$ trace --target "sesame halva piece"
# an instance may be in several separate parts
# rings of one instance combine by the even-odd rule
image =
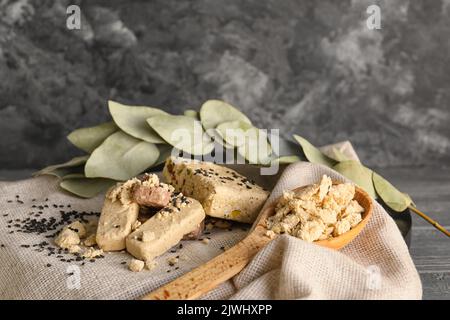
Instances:
[[[330,226],[332,227],[329,227],[325,228],[322,234],[319,238],[318,240],[325,240],[330,238],[331,236],[332,238],[332,233],[334,229],[334,227]]]
[[[338,216],[337,212],[329,209],[319,209],[318,212],[318,216],[324,223],[328,225],[332,225],[336,223],[337,221],[337,216]]]
[[[69,253],[73,254],[78,253],[81,251],[81,247],[78,245],[73,245],[68,248]]]
[[[145,173],[142,179],[142,185],[145,187],[154,187],[159,186],[160,183],[159,178],[156,174],[151,174]],[[173,186],[172,189],[173,191]]]
[[[276,233],[275,232],[271,230],[267,230],[265,233],[265,237],[266,236],[271,239],[274,239],[276,237]]]
[[[178,264],[179,258],[175,256],[176,257],[172,257],[167,260],[168,264],[171,266],[175,265],[177,262]]]
[[[319,186],[319,190],[317,195],[318,197],[318,201],[321,202],[328,193],[332,185],[332,181],[331,178],[325,175],[323,175],[322,179]]]
[[[350,215],[355,214],[360,214],[364,212],[364,208],[355,200],[352,200],[348,206],[343,210],[341,214],[341,218],[344,218]]]
[[[83,245],[87,247],[91,247],[95,245],[96,245],[96,237],[95,233],[90,235],[84,240]]]
[[[80,238],[84,238],[86,234],[86,230],[84,224],[79,221],[75,221],[73,222],[66,227],[76,232]]]
[[[310,185],[303,188],[296,192],[295,196],[296,198],[301,200],[308,201],[312,199],[317,193],[319,190],[319,185],[315,184],[314,185]]]
[[[85,258],[91,259],[94,258],[101,256],[104,253],[102,249],[96,249],[92,247],[89,247],[88,249],[83,252],[82,256]]]
[[[354,197],[355,193],[355,186],[349,183],[341,183],[343,184],[339,184],[331,186],[330,190],[327,196],[332,197],[336,202],[336,203],[342,207],[346,207]]]
[[[135,259],[131,259],[128,265],[129,270],[133,271],[134,272],[138,272],[142,271],[145,265],[145,262],[141,260]]]
[[[311,242],[318,240],[322,234],[325,229],[325,225],[320,221],[314,220],[316,221],[309,221],[302,225],[301,229],[298,230],[296,236],[306,241]]]
[[[69,249],[70,247],[74,245],[78,245],[80,243],[80,239],[78,233],[66,227],[63,228],[63,229],[56,238],[55,240],[55,244],[60,247],[65,249]]]
[[[351,228],[353,228],[361,222],[362,218],[360,213],[353,213],[347,216],[347,217],[342,220],[344,220],[348,221],[350,224]]]
[[[294,229],[300,221],[300,219],[297,215],[293,214],[289,214],[284,217],[281,222],[282,230],[283,232],[290,233],[292,229]]]
[[[133,178],[123,183],[119,183],[114,187],[109,190],[106,196],[106,198],[110,199],[112,202],[119,201],[123,205],[128,205],[132,203],[133,201],[133,191],[136,186],[141,184],[141,182],[138,178]]]
[[[155,239],[155,233],[151,231],[147,230],[146,230],[142,232],[142,242],[149,242]]]
[[[146,261],[145,264],[145,269],[150,270],[152,270],[156,268],[157,264],[155,260],[149,260],[151,261]]]
[[[333,236],[338,236],[350,230],[351,226],[350,222],[346,220],[340,220],[335,224],[335,228],[333,232]]]

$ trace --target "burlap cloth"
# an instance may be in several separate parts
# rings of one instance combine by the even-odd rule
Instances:
[[[81,261],[76,261],[71,254],[54,252],[53,239],[44,237],[53,233],[21,233],[26,218],[41,220],[54,217],[58,220],[63,212],[85,212],[89,219],[96,219],[95,213],[101,210],[103,194],[91,199],[80,199],[61,191],[54,177],[41,177],[15,182],[0,182],[0,299],[135,299],[172,280],[217,255],[243,238],[249,228],[238,224],[231,229],[214,229],[210,235],[211,241],[207,244],[201,241],[182,241],[182,249],[179,245],[157,259],[157,266],[154,270],[135,273],[128,270],[125,263],[131,259],[126,252],[105,254],[103,259]],[[404,241],[395,223],[381,207],[376,203],[374,214],[366,227],[358,237],[342,250],[334,251],[311,244],[289,236],[280,237],[261,250],[248,266],[235,278],[210,292],[202,298],[210,299],[420,299],[422,295],[421,282]],[[277,197],[285,190],[316,182],[324,173],[337,180],[346,181],[342,176],[325,167],[308,163],[296,163],[285,169],[273,190],[267,204]],[[171,267],[166,260],[174,256],[186,257]],[[249,168],[248,175],[255,174],[255,168]],[[262,183],[269,177],[255,177]]]

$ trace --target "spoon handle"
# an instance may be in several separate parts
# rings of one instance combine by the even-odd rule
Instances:
[[[241,271],[261,248],[271,240],[267,237],[262,237],[253,232],[244,239],[233,247],[206,263],[152,292],[143,297],[144,300],[167,300],[190,299],[194,299],[198,298],[220,284],[228,280]]]

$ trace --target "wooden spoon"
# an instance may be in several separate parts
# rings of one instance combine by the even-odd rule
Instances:
[[[262,248],[273,239],[267,236],[266,219],[270,216],[274,214],[276,201],[275,201],[260,213],[248,234],[244,239],[234,246],[218,256],[178,278],[141,298],[147,300],[165,300],[194,299],[198,298],[212,289],[236,275],[246,266],[257,253]],[[354,228],[340,236],[325,240],[315,242],[316,244],[334,249],[342,248],[358,235],[364,227],[372,214],[373,206],[371,198],[365,191],[356,186],[355,198],[365,210],[362,221]],[[294,189],[294,191],[298,191],[305,187]]]

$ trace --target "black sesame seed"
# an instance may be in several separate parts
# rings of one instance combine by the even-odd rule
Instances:
[[[51,267],[52,266],[49,262],[48,264],[47,262],[46,267]]]

